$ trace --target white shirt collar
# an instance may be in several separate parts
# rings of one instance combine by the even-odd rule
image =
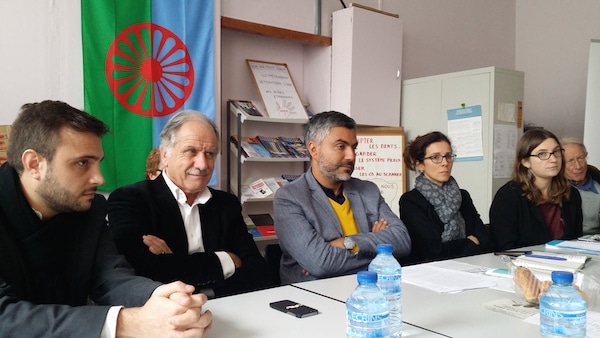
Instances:
[[[167,168],[163,168],[162,175],[169,189],[176,200],[181,204],[187,204],[187,197],[183,191],[171,180],[166,172]],[[212,196],[210,189],[206,188],[204,190],[198,193],[192,205],[193,206],[197,204],[205,204],[209,201]]]

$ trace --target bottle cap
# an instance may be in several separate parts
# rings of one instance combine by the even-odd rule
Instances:
[[[377,252],[380,253],[391,253],[393,252],[393,248],[392,244],[377,244]]]
[[[376,284],[377,282],[377,273],[372,271],[359,271],[357,274],[357,280],[359,284]]]
[[[551,278],[553,282],[553,283],[570,284],[572,283],[573,279],[573,275],[571,272],[563,271],[553,271],[551,274]]]

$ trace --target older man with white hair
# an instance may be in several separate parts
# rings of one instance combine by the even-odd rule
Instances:
[[[600,234],[600,170],[593,166],[587,163],[587,151],[585,145],[579,140],[575,138],[562,138],[561,143],[563,148],[566,167],[565,174],[571,185],[579,190],[582,200],[583,224],[583,234]]]

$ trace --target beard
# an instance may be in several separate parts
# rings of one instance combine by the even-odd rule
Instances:
[[[49,208],[57,213],[81,212],[86,211],[91,207],[91,200],[82,200],[81,196],[77,196],[61,185],[57,178],[53,175],[52,168],[49,168],[45,178],[38,188],[37,192],[47,206]]]
[[[322,174],[327,178],[333,182],[344,182],[349,180],[353,171],[354,167],[353,161],[345,161],[335,164],[329,162],[321,157],[319,157],[318,162],[318,167]],[[338,171],[339,167],[350,165],[352,169],[348,172],[344,172],[340,173]]]

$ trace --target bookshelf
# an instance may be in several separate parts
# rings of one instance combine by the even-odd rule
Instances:
[[[221,117],[223,134],[227,133],[227,137],[222,139],[223,159],[224,163],[220,183],[227,191],[241,197],[241,185],[244,180],[263,177],[274,177],[278,174],[301,174],[308,166],[308,160],[288,158],[278,159],[248,159],[238,156],[239,150],[230,145],[230,136],[234,134],[246,136],[264,135],[269,136],[302,136],[301,125],[307,120],[296,120],[247,116],[233,113],[229,106],[229,99],[242,99],[255,100],[260,97],[247,63],[246,59],[283,63],[287,65],[303,103],[310,104],[310,109],[314,112],[329,110],[330,102],[331,37],[306,33],[228,17],[221,16]],[[272,213],[273,196],[257,199],[241,200],[244,215],[262,213]],[[276,236],[260,238],[259,250],[264,251],[264,247],[268,242],[276,241]]]
[[[275,38],[293,41],[311,45],[331,46],[332,42],[331,37],[306,33],[267,25],[221,16],[221,28],[260,35]]]
[[[309,158],[300,158],[296,157],[280,158],[248,157],[244,156],[241,147],[241,136],[246,136],[244,125],[251,123],[255,123],[260,124],[259,130],[269,129],[268,130],[276,133],[282,130],[281,125],[295,125],[298,133],[301,125],[308,121],[305,119],[296,119],[274,118],[251,116],[246,115],[238,111],[231,101],[227,101],[227,140],[230,140],[232,135],[238,135],[238,141],[236,145],[228,141],[227,170],[227,183],[228,191],[239,197],[241,204],[256,202],[267,202],[271,203],[273,200],[273,195],[262,198],[252,198],[246,199],[242,197],[242,184],[247,182],[248,175],[244,175],[243,167],[252,165],[252,163],[265,163],[271,168],[271,176],[277,176],[283,174],[301,174],[305,169],[305,164],[309,162]],[[290,173],[290,163],[293,167]],[[280,167],[284,172],[278,171]],[[263,124],[269,125],[266,128]],[[266,171],[260,171],[262,174]]]
[[[247,63],[247,59],[286,64],[303,104],[310,104],[310,109],[314,112],[329,110],[330,97],[331,37],[306,33],[228,17],[221,16],[221,117],[223,134],[228,134],[222,140],[221,145],[223,160],[220,182],[223,189],[241,197],[241,183],[246,183],[248,179],[267,177],[276,177],[282,174],[301,174],[307,166],[307,159],[286,158],[282,159],[265,159],[240,157],[238,150],[230,144],[230,136],[234,134],[253,137],[257,135],[274,136],[302,136],[301,124],[305,123],[307,119],[269,118],[234,114],[229,107],[229,99],[259,100],[260,96],[255,81]],[[272,197],[241,201],[244,214],[257,213],[272,213]]]

